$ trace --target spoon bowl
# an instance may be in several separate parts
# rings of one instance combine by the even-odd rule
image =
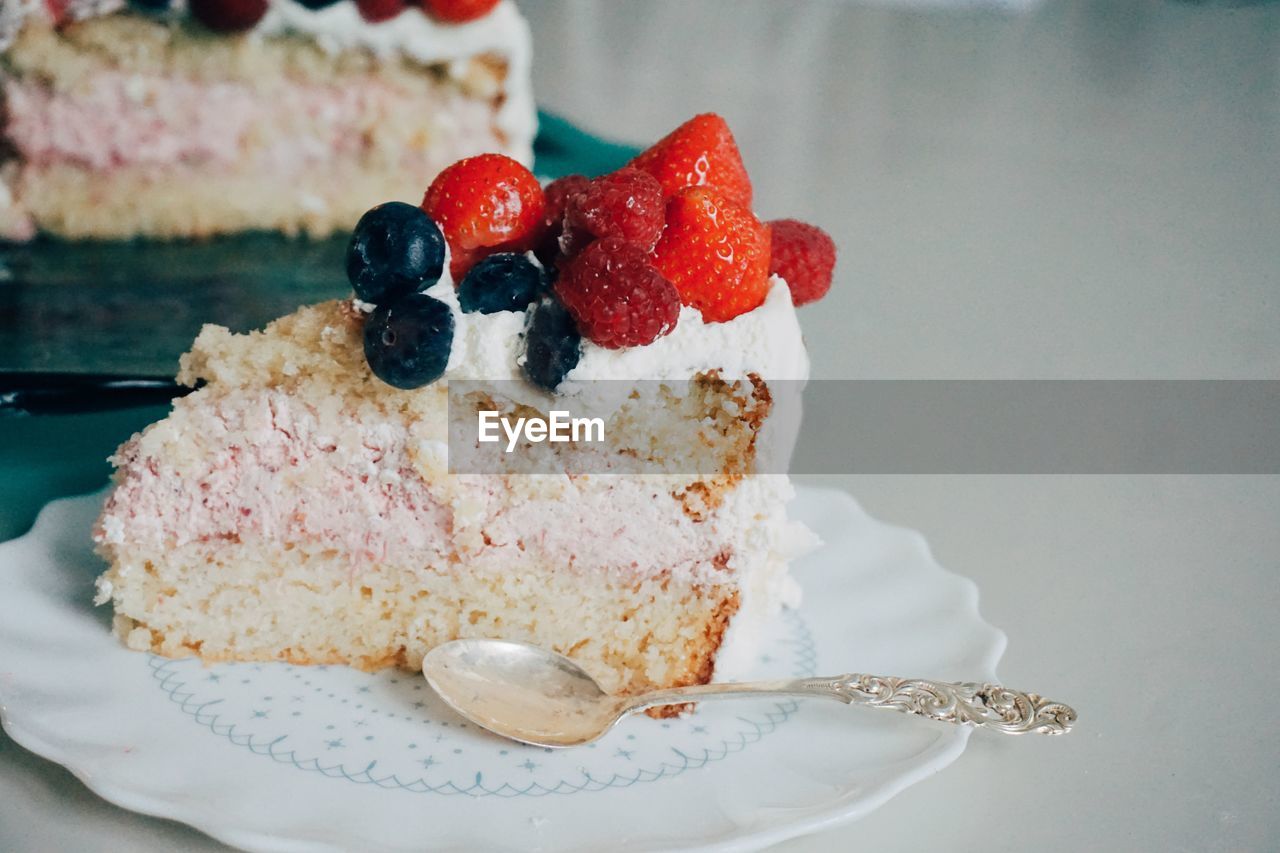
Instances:
[[[424,659],[423,672],[432,688],[458,713],[486,729],[515,740],[541,746],[562,747],[585,744],[602,736],[626,714],[628,701],[607,694],[584,670],[567,657],[527,644],[509,641],[465,639],[444,644],[431,650]]]

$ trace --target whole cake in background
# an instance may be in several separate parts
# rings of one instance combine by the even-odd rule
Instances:
[[[511,0],[191,0],[180,8],[159,0],[0,0],[0,239],[27,240],[42,232],[67,238],[198,237],[259,229],[322,236],[347,229],[370,205],[430,182],[441,169],[462,157],[493,150],[530,164],[537,117],[530,89],[531,48],[528,27]]]
[[[174,657],[416,668],[433,645],[465,636],[527,641],[574,657],[610,690],[635,692],[732,676],[752,659],[766,622],[800,596],[787,564],[814,544],[810,533],[786,514],[792,487],[783,473],[760,473],[759,442],[780,418],[771,389],[808,378],[809,364],[794,306],[820,298],[830,285],[835,252],[829,236],[791,219],[764,223],[751,212],[751,185],[731,133],[718,115],[695,117],[617,172],[594,178],[570,175],[542,188],[525,166],[499,153],[463,159],[437,176],[420,206],[391,201],[367,211],[354,229],[346,264],[355,297],[306,307],[248,335],[206,325],[181,363],[180,382],[200,387],[117,451],[115,484],[94,533],[99,551],[111,565],[98,582],[99,602],[115,605],[115,631],[129,647]],[[601,380],[660,380],[661,406],[626,401],[606,426],[614,461],[663,463],[697,447],[712,468],[633,469],[627,473],[452,473],[450,455],[471,448],[449,436],[450,391],[468,386],[465,380],[500,380],[500,397],[481,401],[506,413],[574,409]]]

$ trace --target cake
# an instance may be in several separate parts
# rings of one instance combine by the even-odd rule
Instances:
[[[98,582],[98,603],[114,605],[114,630],[128,647],[173,657],[417,669],[430,647],[463,636],[527,641],[574,657],[610,690],[630,693],[733,676],[750,660],[764,624],[800,595],[787,564],[814,544],[810,533],[786,514],[792,486],[780,469],[762,470],[763,446],[789,421],[774,392],[807,379],[809,365],[794,304],[818,298],[829,285],[835,254],[825,233],[790,220],[764,224],[750,210],[750,184],[724,121],[707,114],[685,124],[619,172],[591,179],[574,175],[542,188],[518,162],[494,153],[462,160],[435,179],[420,206],[394,201],[369,210],[355,227],[346,264],[355,297],[311,305],[246,335],[207,325],[182,360],[178,380],[197,389],[174,403],[172,414],[130,439],[114,456],[115,482],[94,532],[98,550],[110,565]],[[475,411],[544,416],[558,408],[603,412],[607,443],[583,437],[556,446],[530,471],[516,461],[538,458],[529,432],[516,454],[482,453]]]
[[[530,90],[530,35],[512,0],[425,0],[410,7],[402,0],[193,0],[181,11],[168,9],[168,0],[47,0],[5,0],[0,6],[0,238],[18,242],[42,233],[68,238],[188,238],[257,230],[324,236],[347,229],[369,206],[430,182],[442,168],[463,157],[492,150],[531,164],[536,115]]]

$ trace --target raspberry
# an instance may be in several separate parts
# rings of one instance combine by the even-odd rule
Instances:
[[[424,10],[430,15],[440,21],[448,23],[463,23],[477,19],[489,13],[497,4],[498,0],[420,0]]]
[[[713,186],[734,203],[750,208],[752,198],[752,186],[734,138],[723,118],[715,114],[703,114],[694,117],[632,160],[631,165],[649,173],[659,181],[667,198],[689,186]]]
[[[500,252],[524,253],[537,246],[544,232],[545,198],[541,186],[529,170],[513,159],[500,154],[484,154],[459,161],[446,169],[433,181],[422,202],[422,209],[438,223],[446,238],[452,253],[451,270],[455,282],[459,282],[475,262],[488,255]]]
[[[565,211],[570,197],[582,191],[590,181],[585,175],[571,174],[551,182],[545,188],[544,236],[536,252],[539,259],[547,267],[554,264],[560,252],[559,242],[563,227]]]
[[[370,23],[378,23],[390,20],[398,16],[405,8],[405,0],[356,0],[356,5],[361,18]]]
[[[763,302],[768,290],[769,231],[747,208],[737,205],[709,187],[689,187],[668,202],[665,230],[654,251],[655,267],[678,288],[683,303],[697,307],[708,322],[723,322],[754,309]]]
[[[257,24],[267,12],[269,0],[189,0],[188,7],[191,15],[210,30],[227,33],[248,30]]]
[[[793,303],[798,307],[822,298],[830,290],[836,258],[836,247],[831,237],[818,227],[795,220],[785,219],[768,223],[771,233],[771,250],[770,273],[782,277],[790,287]]]
[[[579,192],[568,198],[564,219],[565,241],[561,244],[567,255],[576,254],[582,242],[615,236],[650,250],[656,243],[664,227],[665,203],[662,187],[652,175],[635,168],[628,167],[593,179]]]
[[[554,289],[576,323],[581,334],[600,346],[610,349],[646,345],[671,331],[677,323],[680,307],[680,297],[674,286],[655,269],[645,248],[616,237],[608,237],[594,242],[564,266]]]

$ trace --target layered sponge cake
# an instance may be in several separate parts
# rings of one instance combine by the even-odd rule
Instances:
[[[184,11],[99,0],[40,3],[7,0],[0,18],[0,239],[23,240],[42,232],[69,238],[198,237],[259,229],[322,236],[347,229],[365,209],[412,186],[422,186],[458,158],[492,150],[529,164],[536,119],[530,88],[530,36],[513,2],[381,4],[284,0],[196,0]]]
[[[113,565],[99,588],[116,603],[117,631],[130,646],[170,656],[197,655],[207,660],[270,660],[416,668],[431,646],[458,637],[496,637],[534,642],[576,657],[618,690],[707,681],[730,622],[741,613],[768,614],[794,595],[785,575],[786,561],[805,541],[784,516],[789,490],[784,477],[686,476],[448,473],[447,388],[441,383],[407,394],[376,379],[365,364],[360,340],[365,317],[337,301],[302,310],[253,335],[232,335],[220,328],[207,328],[183,362],[182,381],[208,384],[176,404],[172,415],[122,447],[115,459],[121,475],[101,521],[100,548]],[[735,429],[749,437],[761,412],[748,410]],[[786,314],[784,291],[771,310]],[[496,330],[470,337],[475,346]]]
[[[658,153],[610,176],[565,179],[544,189],[515,161],[497,154],[465,159],[442,172],[420,206],[389,202],[366,213],[354,231],[347,264],[355,298],[308,306],[252,334],[206,326],[181,364],[180,381],[197,389],[116,453],[116,481],[94,535],[110,566],[99,582],[99,601],[114,604],[116,633],[132,648],[170,656],[416,669],[432,646],[464,636],[527,641],[574,657],[613,691],[634,692],[723,678],[748,660],[762,623],[799,597],[787,563],[813,544],[807,530],[786,515],[791,488],[785,474],[761,470],[762,443],[783,417],[772,389],[807,378],[808,362],[791,294],[823,291],[830,277],[826,236],[781,237],[717,186],[663,177],[692,148],[717,161],[738,156],[720,119],[700,116],[654,148]],[[549,468],[487,467],[470,454],[484,441],[464,428],[479,409],[531,420],[557,409],[586,410],[604,397],[605,444],[578,437],[557,449]],[[533,459],[536,440],[528,433],[510,458]]]

